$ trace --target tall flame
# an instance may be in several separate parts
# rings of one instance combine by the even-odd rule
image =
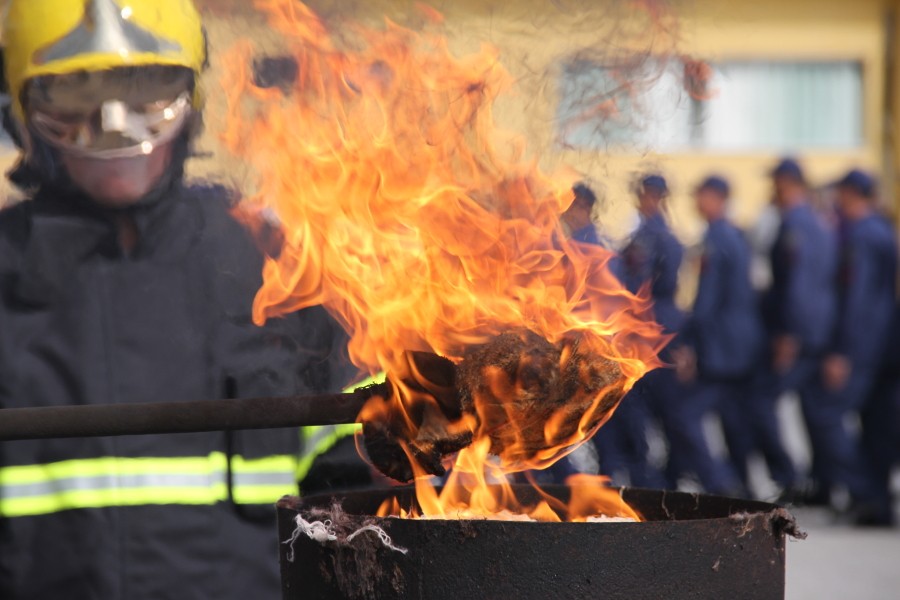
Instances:
[[[617,401],[646,371],[658,365],[656,355],[664,341],[652,319],[648,302],[625,291],[608,268],[612,255],[600,247],[569,243],[564,237],[559,215],[572,200],[570,176],[547,177],[525,153],[525,141],[495,127],[492,111],[496,98],[511,88],[512,79],[499,62],[497,49],[486,46],[473,55],[455,58],[439,30],[440,15],[425,10],[432,25],[416,32],[388,21],[382,30],[345,22],[337,38],[308,7],[293,0],[256,0],[257,7],[268,14],[271,26],[282,35],[297,64],[297,76],[287,89],[255,87],[249,69],[254,49],[248,42],[237,46],[226,59],[231,69],[223,81],[229,108],[225,141],[232,152],[255,167],[257,192],[247,203],[277,215],[285,233],[283,250],[265,263],[263,284],[252,311],[256,322],[322,303],[350,334],[349,352],[353,363],[368,373],[388,372],[395,396],[366,408],[371,413],[398,407],[403,411],[422,397],[401,375],[410,371],[409,351],[433,352],[458,364],[473,349],[511,331],[526,331],[554,345],[560,365],[577,351],[613,365],[611,379],[592,391],[575,417],[560,408],[541,423],[542,448],[525,447],[523,416],[508,411],[498,418],[514,421],[500,444],[497,440],[497,415],[491,416],[483,396],[511,394],[521,383],[486,371],[485,391],[473,390],[478,417],[464,416],[448,426],[472,433],[473,443],[455,456],[453,476],[440,494],[430,487],[426,472],[413,460],[423,515],[449,515],[472,510],[482,515],[521,510],[509,490],[495,491],[507,472],[548,465],[591,435],[609,416]],[[535,509],[542,519],[548,509]]]

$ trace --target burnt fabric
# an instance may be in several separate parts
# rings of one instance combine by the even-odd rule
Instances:
[[[340,333],[322,309],[310,309],[271,321],[260,329],[249,319],[252,300],[261,283],[262,257],[250,237],[230,215],[224,189],[189,188],[176,184],[158,200],[119,213],[96,208],[81,197],[46,192],[0,213],[0,408],[190,400],[283,395],[331,390],[340,385]],[[241,497],[236,482],[255,483],[275,474],[290,484],[292,473],[281,458],[298,456],[301,447],[297,429],[9,442],[0,444],[0,483],[15,484],[13,473],[54,473],[53,469],[74,468],[68,481],[58,477],[42,497],[29,504],[0,497],[7,514],[0,513],[0,597],[11,600],[26,598],[133,599],[138,598],[278,598],[280,593],[273,504],[279,498]],[[139,242],[128,254],[118,244],[116,221],[124,217],[133,222]],[[208,488],[182,498],[167,492],[196,477],[210,477]],[[100,480],[100,471],[111,482],[98,490],[69,489],[64,497],[55,487]],[[241,475],[242,466],[274,460],[280,466]],[[129,477],[143,481],[143,489],[130,489],[122,465],[138,465]],[[0,490],[28,491],[28,479],[17,488],[0,486]],[[177,476],[164,473],[169,464],[181,469]],[[76,465],[90,465],[91,472],[77,470]]]

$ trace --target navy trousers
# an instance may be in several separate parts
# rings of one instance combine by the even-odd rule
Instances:
[[[666,474],[671,486],[681,475],[693,473],[708,493],[727,495],[743,495],[744,491],[737,475],[728,462],[714,456],[710,450],[703,426],[704,417],[718,410],[723,399],[724,389],[722,384],[701,380],[689,386],[680,385],[677,381],[665,381],[666,387],[681,392],[663,405],[657,406],[669,444],[669,459]]]
[[[615,483],[623,483],[615,480],[619,473],[627,473],[630,485],[648,488],[661,489],[666,487],[666,482],[659,469],[654,466],[649,459],[649,446],[647,440],[647,434],[654,418],[650,403],[656,395],[662,393],[656,373],[664,370],[660,369],[647,374],[636,383],[634,388],[624,397],[616,411],[610,419],[593,438],[598,454],[601,473],[612,476]]]
[[[826,390],[817,376],[812,392],[800,397],[813,452],[812,475],[826,490],[835,485],[844,485],[854,499],[869,499],[874,493],[870,480],[867,476],[860,440],[847,429],[845,420],[848,414],[861,409],[873,386],[875,374],[873,369],[854,367],[844,389],[837,391]]]

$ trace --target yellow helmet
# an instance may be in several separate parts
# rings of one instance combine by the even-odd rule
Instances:
[[[5,70],[14,116],[23,121],[22,91],[27,81],[38,76],[70,74],[79,71],[99,71],[113,68],[155,65],[186,67],[199,76],[206,62],[206,45],[199,13],[191,0],[10,0],[3,28]],[[202,97],[197,84],[192,103],[198,110],[202,103]]]

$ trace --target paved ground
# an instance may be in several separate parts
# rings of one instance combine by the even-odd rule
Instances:
[[[822,510],[800,509],[793,512],[802,528],[810,535],[806,540],[788,542],[786,600],[821,600],[825,599],[882,600],[900,599],[900,529],[863,529],[838,526],[829,523],[830,518]]]
[[[809,534],[806,540],[788,542],[786,600],[900,600],[900,529],[872,528],[857,528],[836,524],[833,517],[825,509],[797,509],[792,511],[797,518],[799,526]],[[783,434],[796,461],[802,465],[809,461],[809,448],[796,402],[782,401],[780,415],[784,429]],[[900,487],[900,480],[895,477],[895,488]]]
[[[788,542],[786,600],[900,600],[900,528],[857,528],[839,524],[828,510],[822,509],[801,508],[792,510],[801,529],[808,533],[808,539],[801,541],[792,540]],[[783,437],[795,462],[802,467],[809,464],[810,450],[797,400],[786,396],[778,405]],[[751,484],[758,497],[765,500],[772,500],[777,492],[760,460],[751,464]],[[720,428],[712,422],[706,431],[713,446],[720,452],[725,452]],[[897,497],[900,501],[900,472],[896,472],[893,482]],[[900,504],[895,512],[900,516]]]

